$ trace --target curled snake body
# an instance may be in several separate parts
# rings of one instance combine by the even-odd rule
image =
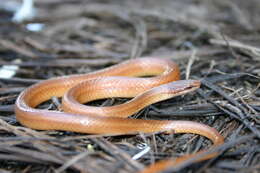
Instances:
[[[180,95],[190,92],[200,87],[200,82],[196,80],[179,80],[180,76],[179,68],[173,61],[164,59],[154,58],[140,58],[129,60],[117,65],[98,71],[87,74],[73,75],[55,78],[43,81],[31,86],[22,92],[17,99],[15,109],[16,116],[19,122],[24,125],[31,128],[41,130],[63,130],[83,133],[104,134],[126,134],[138,132],[150,133],[155,132],[162,131],[178,133],[191,133],[201,135],[210,139],[214,144],[213,146],[219,145],[223,143],[224,139],[215,129],[200,123],[189,121],[153,120],[133,119],[127,119],[127,117],[137,112],[148,105]],[[174,160],[161,161],[150,166],[141,171],[143,173],[155,173],[173,166],[177,166],[186,160],[197,155],[198,153],[189,155],[185,155]],[[134,97],[132,100],[120,105],[101,107],[88,106],[81,104],[95,100],[113,97],[120,97],[129,98]],[[62,108],[63,112],[38,109],[34,108],[38,105],[48,100],[53,96],[62,97]],[[205,156],[197,160],[205,160],[215,156],[218,153],[214,153]],[[155,76],[153,77],[145,77],[141,78],[141,76]]]

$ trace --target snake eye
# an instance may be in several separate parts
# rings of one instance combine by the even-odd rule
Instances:
[[[195,86],[190,86],[184,89],[188,90],[195,88],[193,87]]]

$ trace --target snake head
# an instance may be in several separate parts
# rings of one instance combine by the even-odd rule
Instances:
[[[165,85],[165,86],[167,89],[167,94],[169,94],[173,96],[175,96],[182,95],[195,90],[199,88],[201,84],[202,83],[198,80],[180,80],[178,81],[172,82]]]

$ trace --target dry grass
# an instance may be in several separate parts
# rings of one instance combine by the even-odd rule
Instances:
[[[142,56],[154,56],[173,59],[181,66],[182,78],[201,79],[203,85],[197,92],[193,93],[149,106],[133,117],[153,119],[185,119],[201,122],[216,128],[225,138],[226,143],[217,149],[222,152],[218,157],[202,163],[193,164],[188,160],[180,169],[184,172],[260,172],[259,160],[260,113],[260,47],[260,27],[259,0],[244,1],[240,0],[199,1],[193,0],[180,1],[163,0],[128,1],[110,0],[106,1],[82,0],[47,0],[43,1],[37,0],[36,4],[38,15],[33,21],[29,21],[22,24],[14,24],[10,21],[12,14],[2,8],[0,10],[0,65],[15,65],[20,66],[14,77],[6,79],[0,79],[0,172],[6,173],[13,172],[42,172],[47,173],[76,172],[97,173],[118,172],[122,173],[135,172],[150,164],[162,159],[177,157],[186,153],[195,152],[210,145],[208,141],[201,137],[189,134],[178,135],[152,134],[141,134],[124,136],[100,135],[87,135],[68,132],[48,131],[37,131],[21,126],[16,120],[13,110],[13,106],[18,94],[28,86],[36,82],[56,76],[94,71],[125,60]],[[45,23],[44,30],[36,33],[26,30],[27,23]],[[149,152],[136,160],[131,158],[144,149],[143,145],[151,147]],[[54,99],[41,106],[55,108],[58,101]],[[6,1],[1,1],[0,8],[6,5]]]

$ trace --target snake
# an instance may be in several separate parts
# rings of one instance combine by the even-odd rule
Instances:
[[[224,138],[216,129],[204,124],[198,122],[183,120],[160,120],[127,118],[138,112],[144,108],[152,104],[194,91],[200,87],[200,80],[180,80],[180,70],[178,66],[173,60],[156,57],[145,57],[127,60],[112,66],[86,74],[77,74],[58,77],[53,78],[36,83],[22,91],[18,97],[15,104],[15,111],[16,117],[20,124],[32,129],[41,130],[57,130],[91,134],[118,134],[163,132],[168,133],[190,133],[204,136],[212,141],[214,147],[224,143]],[[199,154],[208,150],[204,149],[196,153],[184,155],[175,159],[170,159],[159,161],[144,168],[140,173],[156,173],[166,169],[180,165],[188,159],[195,157]],[[124,103],[111,106],[93,106],[85,104],[92,101],[110,98],[132,98]],[[41,109],[37,107],[41,104],[51,99],[53,97],[62,97],[61,110],[53,110]],[[220,154],[215,152],[196,159],[194,162],[210,159]]]

